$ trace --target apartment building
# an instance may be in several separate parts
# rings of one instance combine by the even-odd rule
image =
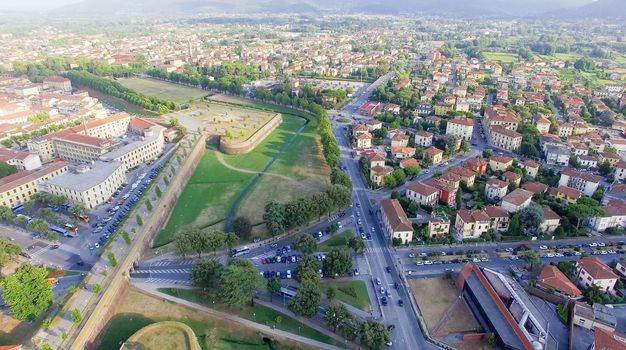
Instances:
[[[473,119],[469,118],[454,118],[447,121],[446,135],[452,135],[458,138],[466,141],[470,141],[472,137],[474,125]]]
[[[47,166],[34,171],[24,170],[18,172],[0,179],[0,205],[5,206],[10,208],[23,203],[30,201],[33,195],[40,190],[39,185],[43,182],[55,177],[67,171],[67,162],[58,160]]]
[[[428,225],[428,229],[429,237],[434,238],[438,238],[448,236],[450,231],[450,221],[446,215],[438,213],[432,213],[429,219]]]
[[[483,124],[486,127],[487,131],[491,131],[492,128],[498,126],[509,130],[516,131],[519,125],[519,121],[517,116],[514,112],[510,111],[503,107],[496,106],[492,107],[487,107],[485,111],[484,119]]]
[[[598,286],[603,292],[613,292],[614,287],[617,280],[619,278],[608,265],[596,257],[584,257],[576,262],[577,281],[582,287],[587,288],[593,285]]]
[[[513,213],[523,209],[529,206],[531,202],[533,193],[520,188],[519,188],[508,194],[502,199],[501,206],[503,209],[510,213]]]
[[[150,123],[152,126],[145,125],[146,128],[133,130],[137,133],[131,141],[119,147],[100,157],[103,161],[117,161],[122,163],[125,171],[145,163],[150,160],[154,159],[162,153],[164,145],[164,139],[163,134],[165,127]]]
[[[554,233],[559,226],[561,217],[557,214],[549,207],[542,207],[543,215],[544,219],[540,226],[540,230],[545,233]]]
[[[571,168],[567,168],[561,172],[561,176],[559,182],[559,186],[565,186],[573,188],[581,191],[584,195],[588,196],[592,196],[597,189],[599,185],[602,180],[601,176],[591,174],[591,173]]]
[[[89,209],[91,209],[107,201],[114,193],[126,180],[124,165],[120,162],[116,161],[109,162],[97,161],[90,165],[80,165],[71,171],[47,180],[42,186],[46,191],[55,195],[64,196],[74,203],[78,203]]]
[[[90,162],[99,159],[100,157],[114,149],[119,143],[112,140],[97,138],[80,134],[68,132],[61,132],[51,136],[53,141],[56,155],[60,158],[77,162]]]
[[[383,185],[385,177],[392,173],[393,169],[393,168],[386,166],[384,166],[384,162],[383,161],[383,166],[377,165],[370,168],[370,179],[372,183],[374,185],[379,187]]]
[[[492,126],[489,138],[490,144],[496,147],[510,151],[514,151],[518,150],[521,146],[522,139],[522,135],[514,131],[501,126]]]
[[[614,199],[608,201],[607,204],[602,207],[603,215],[596,217],[590,219],[588,224],[594,231],[602,232],[609,228],[617,227],[618,228],[626,228],[626,202]]]
[[[418,181],[408,183],[406,192],[407,198],[421,205],[433,206],[436,205],[439,199],[439,190],[436,188]]]
[[[126,113],[121,113],[112,115],[105,118],[93,120],[71,129],[76,133],[86,135],[92,137],[104,139],[120,137],[126,134],[132,119],[141,119],[139,118],[132,118]]]
[[[615,180],[620,181],[625,180],[626,178],[626,162],[622,161],[619,161],[615,166],[615,171],[614,176]]]
[[[513,165],[513,160],[515,160],[511,157],[494,155],[490,157],[489,162],[489,168],[493,171],[499,171],[503,172]]]
[[[541,134],[545,134],[549,133],[550,128],[551,124],[550,120],[546,117],[542,115],[536,117],[534,123],[540,133]]]
[[[498,201],[505,197],[508,191],[508,183],[499,179],[495,178],[490,178],[487,182],[485,188],[485,195],[487,199],[494,201]]]
[[[415,145],[418,146],[425,147],[429,147],[432,145],[433,137],[433,133],[431,133],[427,131],[419,131],[415,133]]]
[[[441,163],[443,159],[443,151],[437,148],[433,147],[429,147],[423,151],[423,155],[424,159],[425,160],[431,164],[434,165]]]
[[[67,93],[72,91],[72,87],[71,82],[69,79],[59,76],[50,76],[43,79],[43,83],[44,87],[60,90],[63,92],[67,92]]]
[[[372,143],[373,135],[368,132],[361,132],[363,133],[358,133],[356,137],[357,144],[357,148],[365,149],[370,148],[372,147]]]
[[[403,244],[411,242],[413,238],[413,228],[398,200],[394,199],[385,199],[380,202],[381,206],[381,218],[383,223],[383,227],[390,239],[400,239]]]
[[[571,154],[570,150],[564,146],[546,146],[545,151],[546,163],[549,165],[568,166]]]

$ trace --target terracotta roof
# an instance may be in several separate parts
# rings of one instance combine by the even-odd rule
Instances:
[[[618,277],[611,269],[608,265],[607,265],[601,260],[596,257],[585,257],[576,262],[576,267],[579,267],[585,270],[594,280],[599,279],[617,279]]]
[[[490,221],[490,217],[485,211],[481,210],[472,210],[462,209],[457,212],[457,215],[462,219],[464,223],[471,223],[479,221],[481,222]]]
[[[562,218],[557,214],[550,208],[548,207],[543,207],[542,209],[544,218],[544,220],[559,220]]]
[[[496,186],[500,188],[504,188],[508,186],[508,185],[506,182],[496,178],[490,178],[489,180],[488,178],[487,184],[491,186]]]
[[[78,143],[95,147],[106,147],[113,146],[119,143],[112,140],[105,139],[74,133],[66,133],[55,137],[56,140]]]
[[[66,82],[70,81],[70,80],[64,77],[60,76],[49,76],[43,79],[44,83],[47,82]]]
[[[546,287],[551,288],[562,293],[575,298],[580,296],[582,293],[558,268],[552,265],[544,265],[544,266],[537,280],[539,283]]]
[[[443,152],[443,151],[437,148],[433,147],[429,147],[422,152],[425,154],[427,154],[433,156],[438,154],[442,154]]]
[[[521,188],[531,192],[534,194],[540,194],[544,193],[548,190],[549,186],[543,183],[539,182],[527,182],[522,185]]]
[[[434,134],[430,132],[426,131],[419,131],[414,134],[421,137],[429,138],[433,136]]]
[[[519,188],[506,195],[502,200],[503,202],[507,202],[512,204],[516,206],[519,206],[531,199],[533,194],[530,192],[520,188]]]
[[[498,126],[494,126],[491,128],[491,132],[503,135],[509,138],[521,138],[522,136],[521,134],[515,131],[504,128],[506,127]]]
[[[623,334],[616,331],[610,332],[600,328],[595,327],[594,332],[595,339],[594,340],[594,350],[622,350],[626,349],[626,334]]]
[[[466,126],[473,126],[474,124],[474,123],[473,119],[469,118],[456,118],[448,120],[448,123],[456,124]]]
[[[58,160],[46,167],[41,168],[35,171],[30,171],[24,170],[0,179],[0,192],[5,192],[12,189],[30,182],[45,176],[55,171],[67,166],[67,162]]]
[[[439,192],[438,191],[437,189],[429,185],[423,183],[419,181],[414,181],[416,182],[412,182],[407,185],[407,190],[410,190],[419,194],[427,197]]]
[[[602,208],[606,217],[619,216],[626,216],[626,202],[618,200],[611,200]]]
[[[618,168],[622,169],[626,169],[626,162],[620,160],[618,163],[616,163],[615,167]]]
[[[400,162],[400,166],[403,168],[414,165],[419,165],[419,161],[414,158],[406,158],[408,159],[404,159]]]
[[[494,161],[494,162],[506,164],[512,162],[514,159],[511,157],[506,156],[492,155],[489,159],[489,161]]]
[[[497,121],[511,123],[517,123],[518,119],[515,113],[507,110],[505,108],[497,107],[487,107],[485,111],[485,115],[487,116],[490,121]]]
[[[386,199],[381,201],[381,206],[385,215],[387,218],[391,227],[394,232],[399,231],[413,231],[412,226],[400,204],[397,199]]]
[[[582,192],[573,188],[572,188],[565,186],[558,186],[560,187],[551,190],[551,194],[555,196],[557,195],[555,194],[561,193],[568,197],[568,198],[572,198],[576,200],[582,196]]]
[[[409,138],[409,136],[404,134],[398,133],[393,136],[392,141],[401,141],[408,140]]]
[[[505,210],[498,206],[486,206],[484,210],[487,215],[491,218],[494,218],[509,217],[509,213]]]
[[[532,160],[526,160],[522,163],[525,167],[534,168],[539,168],[539,164],[536,162]]]
[[[503,175],[504,178],[510,182],[513,182],[521,179],[521,175],[518,174],[510,171],[506,171]]]
[[[390,167],[382,166],[376,166],[372,168],[371,169],[371,170],[375,175],[382,176],[389,174],[393,171],[392,170]]]
[[[409,147],[392,147],[391,150],[392,154],[408,154],[412,155],[415,154],[416,150],[415,148]]]
[[[356,138],[359,139],[371,139],[374,137],[368,132],[362,132],[364,133],[359,133]]]
[[[157,124],[142,118],[139,118],[135,117],[130,120],[130,124],[135,128],[142,129],[149,129]]]
[[[90,129],[119,120],[127,118],[130,118],[128,114],[123,112],[124,113],[120,113],[108,116],[106,118],[96,119],[83,124],[72,128],[71,130],[75,132],[80,132],[84,130]]]
[[[591,174],[592,173],[582,171],[572,168],[567,168],[562,171],[562,175],[566,175],[571,177],[580,178],[586,181],[594,183],[599,183],[604,179],[600,176]]]
[[[363,124],[358,124],[353,127],[353,131],[367,131],[369,130],[367,126]]]
[[[386,159],[385,157],[377,153],[373,153],[370,157],[369,155],[369,161],[370,163],[376,161],[383,161],[383,163]]]

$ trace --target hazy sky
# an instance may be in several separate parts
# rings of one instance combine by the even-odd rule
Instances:
[[[82,1],[83,0],[0,0],[0,10],[47,10],[55,8],[61,6]]]

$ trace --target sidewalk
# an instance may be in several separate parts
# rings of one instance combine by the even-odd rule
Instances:
[[[269,327],[223,312],[218,311],[199,304],[194,303],[165,294],[158,291],[156,286],[152,284],[138,283],[133,284],[138,288],[154,296],[186,306],[196,310],[204,312],[220,318],[241,324],[248,327],[253,328],[265,334],[272,334],[281,337],[292,339],[299,342],[316,348],[336,350],[341,348],[304,337],[277,329],[273,329]],[[264,303],[262,302],[257,300],[258,303]]]

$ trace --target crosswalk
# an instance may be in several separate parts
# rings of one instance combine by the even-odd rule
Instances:
[[[179,260],[164,260],[153,262],[151,262],[147,264],[142,264],[142,266],[159,267],[159,266],[180,265],[192,265],[195,263],[194,260],[190,259],[183,259]]]
[[[191,268],[168,269],[153,269],[139,268],[141,269],[136,269],[132,272],[138,273],[142,273],[161,274],[186,274],[190,273],[191,269]]]
[[[384,253],[386,250],[386,248],[382,247],[366,247],[365,252],[368,253]]]
[[[47,245],[43,247],[34,252],[29,254],[32,257],[30,258],[35,258],[43,254],[44,253],[48,250],[49,250],[49,246]]]
[[[134,280],[141,283],[147,283],[163,285],[172,285],[191,286],[192,282],[189,280],[181,280],[162,278],[133,278],[133,280]]]

